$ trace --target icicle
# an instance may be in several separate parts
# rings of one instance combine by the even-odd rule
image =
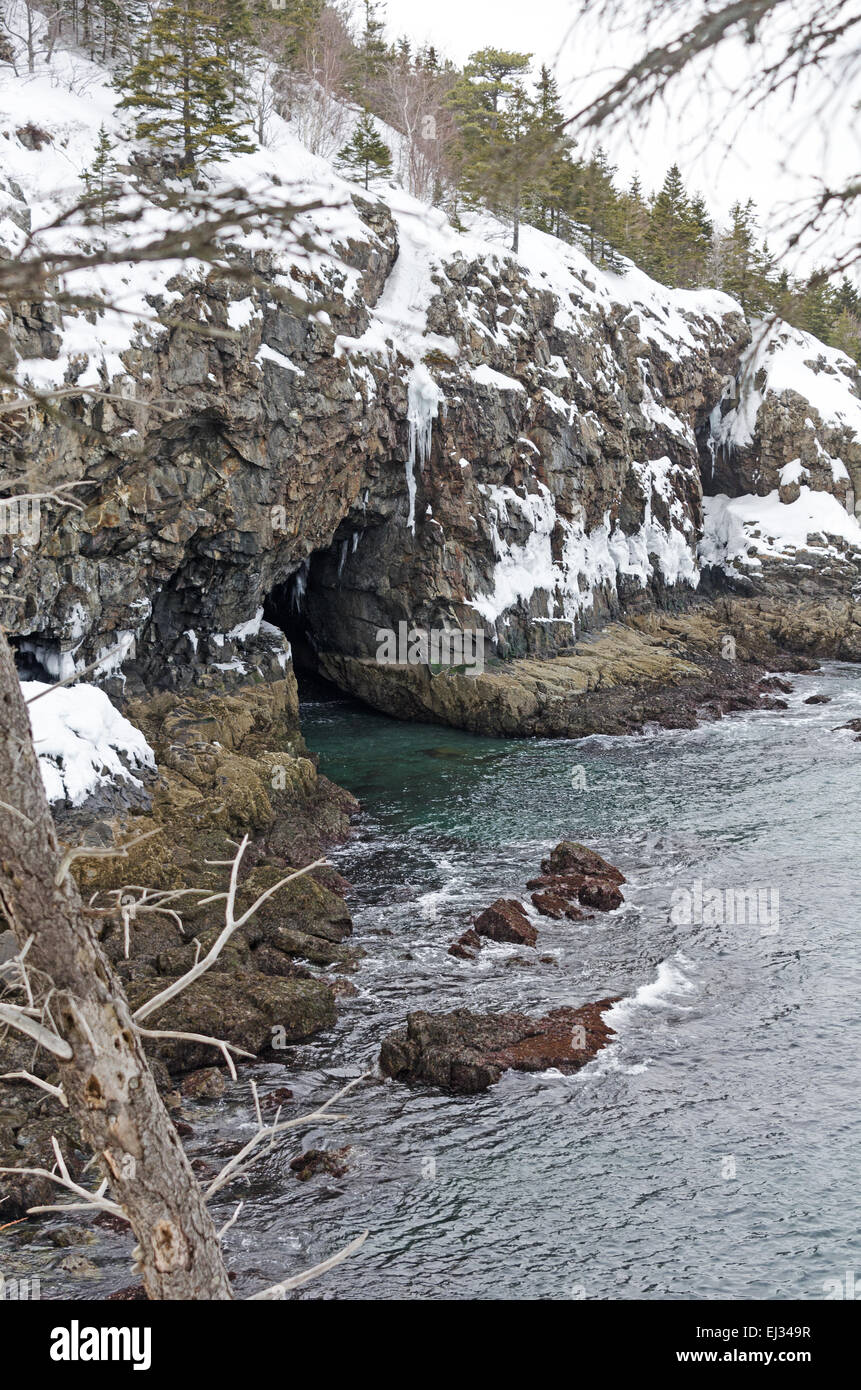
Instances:
[[[291,598],[291,605],[293,609],[297,613],[301,611],[303,601],[307,586],[308,568],[308,561],[304,561],[295,573],[293,583]]]
[[[415,534],[415,509],[417,488],[415,471],[416,461],[421,469],[430,456],[433,421],[438,418],[441,401],[440,389],[422,363],[417,363],[410,374],[408,391],[409,452],[406,473],[409,502],[408,527]]]

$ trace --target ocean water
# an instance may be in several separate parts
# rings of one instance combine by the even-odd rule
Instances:
[[[242,1197],[247,1204],[224,1242],[240,1295],[317,1262],[366,1229],[368,1241],[349,1261],[293,1296],[302,1298],[549,1299],[824,1298],[828,1282],[861,1267],[856,1221],[861,1131],[856,1092],[861,1056],[858,840],[861,744],[836,727],[861,714],[861,669],[832,663],[814,676],[794,677],[788,710],[745,713],[693,730],[575,741],[501,741],[390,720],[343,699],[304,706],[304,733],[327,775],[356,793],[364,806],[356,837],[332,857],[353,886],[354,941],[367,952],[333,1034],[294,1050],[291,1073],[275,1063],[253,1067],[262,1092],[289,1083],[297,1106],[311,1107],[375,1063],[382,1038],[414,1008],[543,1011],[615,994],[613,1043],[576,1076],[510,1074],[477,1098],[369,1079],[334,1108],[346,1117],[285,1139],[216,1208],[222,1222]],[[628,878],[623,908],[582,923],[541,922],[538,952],[490,943],[473,964],[450,957],[446,948],[475,912],[500,895],[523,894],[543,855],[562,837],[586,841],[620,867]],[[247,1071],[225,1099],[194,1106],[192,1151],[212,1162],[253,1132]],[[58,1286],[46,1268],[42,1296],[100,1295],[130,1280],[124,1240],[107,1234],[91,1256],[99,1272]],[[347,1175],[298,1182],[288,1162],[303,1149],[320,1146],[350,1146]],[[758,891],[756,921],[735,921],[726,895]],[[832,697],[824,706],[803,703],[817,691]]]

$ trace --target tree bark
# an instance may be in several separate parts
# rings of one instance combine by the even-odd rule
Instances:
[[[72,1048],[72,1058],[57,1064],[69,1108],[110,1183],[111,1196],[124,1208],[138,1242],[137,1260],[149,1299],[181,1300],[230,1299],[232,1295],[217,1235],[198,1184],[169,1116],[159,1096],[121,984],[101,950],[70,872],[56,885],[62,854],[41,779],[27,712],[9,645],[0,629],[0,785],[3,800],[16,809],[17,815],[0,807],[0,906],[20,946],[34,936],[27,958],[37,1005],[49,998],[50,1024]]]

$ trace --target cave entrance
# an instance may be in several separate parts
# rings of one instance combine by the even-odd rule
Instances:
[[[321,687],[326,687],[326,693],[331,695],[336,690],[319,675],[317,655],[318,647],[311,616],[306,603],[307,592],[313,560],[313,556],[282,583],[275,586],[264,603],[264,620],[279,628],[291,644],[293,667],[299,688],[300,699],[306,700],[321,693]]]
[[[335,652],[362,655],[362,641],[374,621],[368,623],[366,609],[375,610],[375,585],[369,586],[361,555],[356,555],[359,532],[336,536],[331,546],[313,552],[286,580],[273,588],[264,603],[264,619],[281,630],[291,645],[294,670],[302,699],[331,698],[344,695],[321,674],[320,652]]]
[[[292,645],[294,668],[302,697],[310,698],[324,677],[338,681],[343,659],[364,660],[373,659],[379,649],[379,629],[398,631],[398,622],[410,620],[405,595],[393,581],[394,574],[401,578],[404,572],[402,538],[384,525],[358,527],[344,522],[329,545],[316,550],[282,582],[274,586],[264,604],[264,619],[282,631]]]

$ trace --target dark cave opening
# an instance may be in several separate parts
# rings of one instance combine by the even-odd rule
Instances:
[[[291,645],[293,668],[299,690],[299,697],[301,702],[347,698],[340,689],[320,674],[318,661],[319,637],[308,601],[308,595],[328,556],[328,551],[316,552],[282,583],[272,589],[264,603],[264,619],[282,631]]]

